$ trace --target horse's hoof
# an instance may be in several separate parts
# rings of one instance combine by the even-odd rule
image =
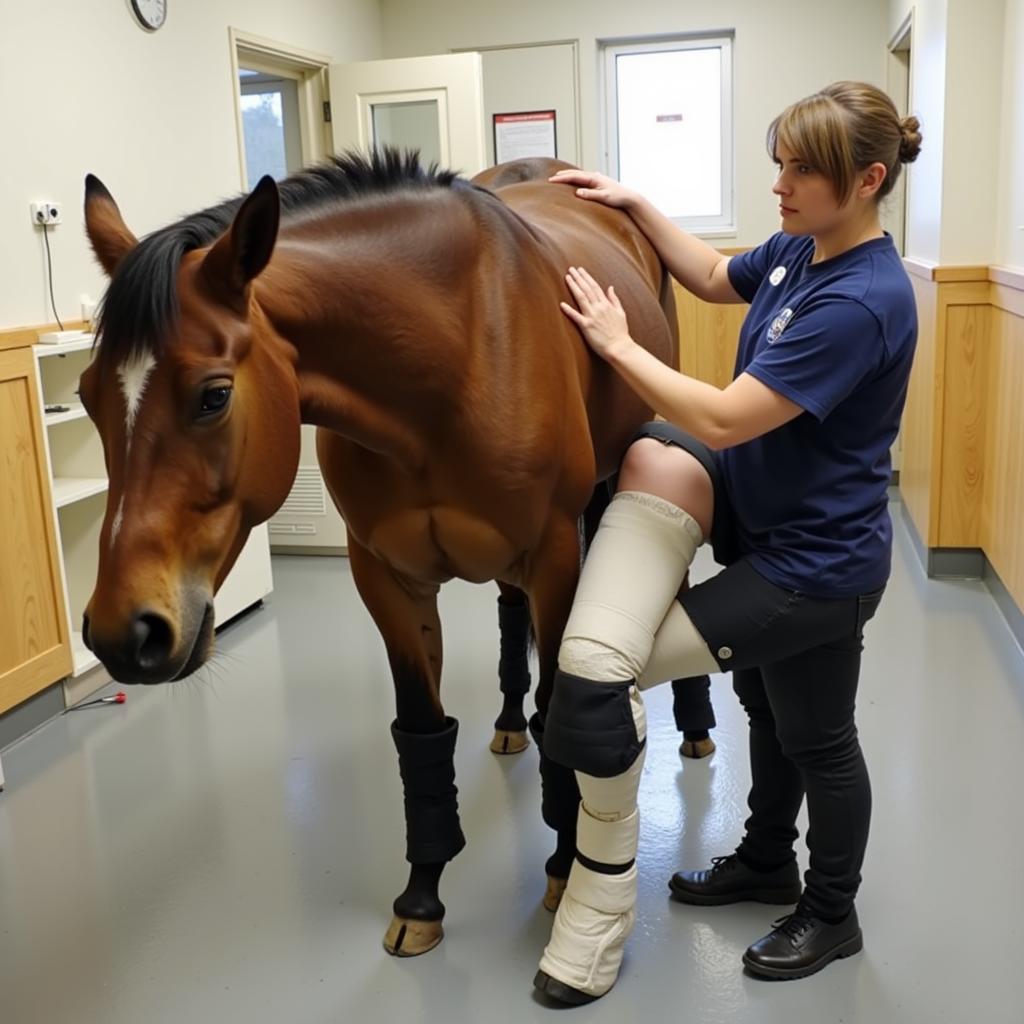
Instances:
[[[546,890],[543,902],[543,907],[552,913],[556,912],[561,901],[562,897],[567,885],[567,879],[559,878],[548,876]]]
[[[680,752],[683,757],[694,759],[701,759],[709,756],[717,749],[714,741],[710,738],[697,740],[684,740],[680,746]]]
[[[526,731],[512,731],[496,729],[490,748],[491,752],[498,754],[517,754],[528,748],[529,742]]]
[[[439,944],[443,937],[442,921],[421,921],[394,916],[384,938],[384,947],[390,954],[401,957],[413,957],[427,952]]]

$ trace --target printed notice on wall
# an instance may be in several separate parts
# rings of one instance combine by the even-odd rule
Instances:
[[[556,114],[554,110],[493,114],[493,123],[495,158],[496,163],[528,157],[556,157]]]

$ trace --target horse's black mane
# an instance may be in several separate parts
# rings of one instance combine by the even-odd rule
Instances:
[[[103,358],[119,360],[159,352],[163,341],[176,322],[179,313],[176,289],[177,272],[184,253],[210,244],[228,228],[245,196],[241,195],[151,233],[121,260],[104,298],[97,330]],[[470,187],[454,172],[420,164],[419,153],[385,147],[367,156],[349,153],[299,173],[278,183],[283,215],[357,197],[411,189]]]

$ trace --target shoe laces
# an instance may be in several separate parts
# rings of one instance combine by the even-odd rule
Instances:
[[[710,875],[717,875],[734,869],[738,863],[738,856],[734,853],[725,856],[711,857],[711,864],[712,866],[709,872]]]
[[[773,928],[794,942],[798,941],[806,931],[813,927],[815,923],[815,919],[799,902],[794,911],[790,914],[773,921]]]

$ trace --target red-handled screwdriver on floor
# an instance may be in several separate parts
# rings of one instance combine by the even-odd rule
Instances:
[[[124,691],[120,691],[113,695],[107,696],[95,699],[78,704],[71,707],[65,710],[71,711],[83,709],[89,707],[108,704],[124,704],[128,698]]]

